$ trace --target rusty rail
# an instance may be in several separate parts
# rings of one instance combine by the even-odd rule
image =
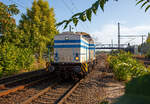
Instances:
[[[43,73],[40,73],[32,75],[31,76],[20,79],[11,81],[12,82],[8,82],[1,84],[0,85],[0,90],[7,89],[7,87],[13,86],[14,85],[18,83],[18,84],[23,85],[21,84],[27,82],[25,81],[29,81],[29,80],[34,78],[34,79],[38,78],[36,77],[45,76],[49,74],[50,73],[45,73],[47,72]]]
[[[71,95],[74,90],[75,92],[75,90],[78,86],[79,84],[83,79],[79,81],[78,81],[75,83],[70,87],[62,94],[60,94],[62,95],[58,97],[60,98],[52,99],[54,98],[49,98],[50,101],[51,99],[53,103],[54,100],[54,104],[63,104],[63,101],[64,103],[66,99]],[[37,98],[43,95],[50,90],[51,90],[57,86],[59,84],[57,82],[53,82],[55,83],[51,86],[44,89],[35,95],[31,97],[20,104],[29,104],[33,101],[36,101],[36,99],[39,99]],[[59,95],[59,91],[57,91],[58,93]],[[54,94],[58,95],[55,93],[54,93]],[[53,94],[52,92],[51,94]],[[48,101],[47,103],[49,103]]]
[[[46,77],[45,78],[34,81],[31,82],[27,84],[21,85],[11,88],[7,88],[6,90],[0,91],[0,96],[3,96],[13,92],[16,92],[17,90],[21,90],[25,88],[26,87],[28,87],[40,82],[49,78],[49,77],[50,76]]]
[[[78,86],[80,82],[81,81],[78,82],[74,85],[61,97],[57,103],[58,104],[63,104],[63,101],[64,103],[66,99],[71,95],[74,90],[75,92],[75,90]]]
[[[27,77],[36,73],[40,73],[45,72],[45,69],[39,69],[41,70],[36,70],[34,71],[21,73],[16,75],[12,75],[7,77],[0,78],[0,84],[6,83],[9,82],[16,80],[18,80],[18,78],[21,79],[25,77]]]
[[[38,98],[38,97],[42,95],[46,92],[54,87],[57,83],[54,83],[53,86],[49,87],[48,87],[44,89],[40,92],[33,96],[21,103],[22,104],[28,104],[33,101],[33,100]]]

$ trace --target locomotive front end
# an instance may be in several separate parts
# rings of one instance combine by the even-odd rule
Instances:
[[[54,66],[54,68],[55,72],[61,74],[59,75],[64,77],[69,76],[75,76],[79,77],[84,76],[89,72],[88,67],[89,67],[88,65],[90,61],[90,59],[92,55],[90,55],[91,52],[89,48],[90,48],[90,40],[86,37],[82,35],[79,33],[67,32],[65,32],[55,36],[54,41],[54,62],[50,65]]]

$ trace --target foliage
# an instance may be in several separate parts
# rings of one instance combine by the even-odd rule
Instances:
[[[0,45],[0,75],[6,75],[14,73],[19,71],[19,68],[17,64],[17,55],[19,51],[13,44],[5,43],[2,45]]]
[[[18,48],[20,49],[19,52],[18,56],[17,57],[17,62],[20,69],[30,70],[32,68],[30,68],[33,63],[35,60],[35,58],[32,53],[32,50],[27,48]]]
[[[146,43],[150,43],[150,33],[148,33],[148,37],[147,38]]]
[[[20,34],[22,34],[21,33],[17,27],[15,21],[15,19],[11,17],[19,13],[19,11],[14,4],[12,5],[8,5],[8,6],[0,2],[0,30],[3,30],[1,31],[0,32],[1,33],[0,40],[0,77],[16,73],[23,69],[29,69],[34,60],[33,53],[32,55],[32,50],[28,48],[26,48],[20,44],[23,38]]]
[[[107,101],[103,101],[99,104],[109,104],[109,102]]]
[[[150,82],[149,84],[150,78],[150,74],[146,74],[148,75],[141,76],[137,78],[135,78],[126,84],[125,93],[128,94],[136,94],[146,96],[150,96],[150,89],[149,91]]]
[[[97,1],[93,3],[91,7],[81,12],[79,12],[73,15],[70,19],[66,20],[62,20],[64,21],[58,23],[57,26],[59,26],[63,24],[65,24],[64,29],[68,26],[69,23],[73,22],[73,23],[76,27],[79,21],[80,21],[84,22],[88,20],[89,21],[91,22],[92,14],[95,14],[95,16],[97,12],[99,7],[100,7],[103,12],[104,10],[104,5],[110,0],[97,0]],[[146,6],[145,11],[146,13],[147,11],[150,7],[149,2],[150,4],[150,0],[135,0],[137,1],[136,5],[141,4],[142,4],[141,7],[142,9],[145,5]],[[117,0],[112,0],[115,1],[119,1]]]
[[[28,70],[33,62],[34,62],[34,58],[29,49],[18,48],[18,47],[11,43],[6,42],[0,45],[0,76],[5,75],[13,74],[18,72],[22,69],[24,69]]]
[[[64,29],[68,26],[69,23],[73,22],[76,27],[78,23],[79,20],[80,22],[80,20],[84,22],[84,21],[89,20],[87,21],[91,21],[92,14],[95,14],[95,16],[99,7],[100,7],[103,12],[104,10],[104,6],[108,0],[98,0],[94,3],[93,3],[91,7],[82,12],[77,13],[72,16],[69,20],[65,20],[57,24],[57,26],[64,24],[65,24]],[[118,0],[114,0],[116,1]]]
[[[133,104],[134,101],[134,104],[149,104],[150,102],[149,98],[150,96],[150,92],[149,88],[150,84],[149,82],[150,78],[150,74],[146,74],[146,75],[135,78],[130,81],[126,84],[125,91],[125,95],[119,98],[117,102],[113,103],[116,104]]]
[[[150,7],[150,0],[135,0],[137,1],[136,5],[141,4],[142,4],[141,7],[141,8],[146,7],[145,10],[146,13],[147,11]]]
[[[148,33],[148,38],[147,36],[146,44],[147,46],[145,50],[146,50],[146,54],[145,52],[147,58],[150,59],[150,33]]]
[[[15,19],[11,17],[14,15],[18,14],[19,12],[19,11],[13,3],[13,5],[9,5],[7,6],[1,2],[0,3],[0,33],[3,34],[3,41],[9,41],[17,43],[18,42],[17,38],[18,40],[18,36],[16,26]]]
[[[38,0],[39,1],[34,0],[31,10],[27,9],[27,13],[26,15],[24,14],[22,15],[22,19],[20,21],[19,27],[23,35],[24,39],[23,38],[22,43],[26,43],[26,46],[33,49],[34,54],[38,54],[37,58],[42,58],[43,53],[46,52],[47,52],[47,45],[53,45],[53,39],[54,37],[58,32],[55,25],[56,19],[55,21],[54,15],[55,17],[54,13],[53,8],[49,8],[48,1]]]
[[[119,80],[130,80],[132,78],[139,77],[137,76],[142,76],[148,73],[150,73],[150,71],[146,69],[143,65],[134,59],[133,59],[131,54],[130,53],[122,52],[120,53],[114,54],[111,56],[109,56],[108,61],[110,65],[110,68],[113,68],[113,73],[114,71],[115,77]]]
[[[150,57],[150,33],[148,33],[148,38],[147,36],[146,42],[142,43],[144,44],[139,45],[138,49],[139,47],[139,51],[141,51],[143,55],[144,54],[146,57],[147,58],[149,59]]]
[[[112,104],[150,104],[150,101],[149,96],[145,96],[130,94],[126,94],[117,99],[117,101]]]

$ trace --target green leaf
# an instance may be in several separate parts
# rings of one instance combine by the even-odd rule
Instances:
[[[72,16],[72,18],[73,18],[82,14],[81,12],[79,13],[77,13]]]
[[[99,5],[99,1],[98,1],[92,5],[92,10],[95,15],[96,13]]]
[[[77,18],[73,18],[73,22],[76,27],[78,23],[78,19]]]
[[[150,7],[150,5],[148,5],[145,10],[146,13],[147,11]]]
[[[143,3],[141,7],[142,8],[149,2],[147,1]]]
[[[91,9],[87,9],[89,10],[86,10],[86,15],[89,21],[91,21],[92,13]]]
[[[68,21],[66,20],[63,21],[58,23],[55,25],[59,26]]]
[[[79,16],[80,20],[85,21],[86,21],[86,17],[84,13],[83,13]]]
[[[66,29],[68,25],[72,20],[71,18],[70,20],[66,21],[66,23],[63,29]]]
[[[99,3],[102,10],[103,12],[104,10],[104,5],[106,1],[107,0],[100,0],[100,2]]]
[[[145,0],[141,0],[137,2],[136,5],[137,5],[144,1]],[[138,0],[136,0],[136,1],[137,1]]]

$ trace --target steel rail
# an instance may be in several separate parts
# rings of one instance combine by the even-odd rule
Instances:
[[[38,83],[47,79],[49,79],[49,76],[45,76],[47,77],[44,77],[41,79],[36,80],[32,81],[29,83],[17,86],[16,87],[8,88],[5,90],[0,91],[0,96],[3,96],[13,92],[16,92],[17,90],[21,90],[25,88],[33,85]]]
[[[23,78],[31,75],[37,73],[45,72],[45,69],[41,69],[39,70],[38,70],[27,72],[22,73],[18,74],[5,77],[1,78],[0,79],[0,84],[6,83],[9,82],[16,80],[18,80],[18,78]]]
[[[44,72],[43,72],[41,73],[36,74],[36,73],[33,75],[26,77],[25,77],[21,79],[16,79],[12,81],[1,84],[0,85],[0,90],[6,89],[7,87],[12,86],[17,83],[21,83],[19,84],[23,83],[28,80],[42,76],[44,76],[50,73]]]

